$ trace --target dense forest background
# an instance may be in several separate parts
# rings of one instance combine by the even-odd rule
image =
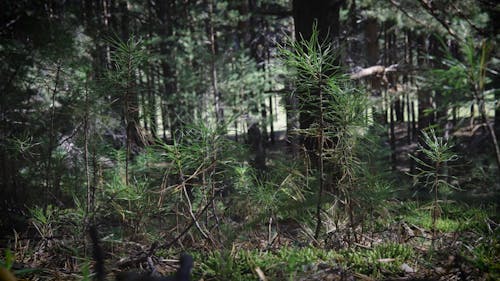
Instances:
[[[182,0],[8,1],[0,2],[0,186],[2,194],[0,201],[0,266],[28,280],[91,280],[94,263],[87,233],[90,226],[98,228],[108,271],[133,270],[162,275],[172,271],[171,259],[186,251],[194,256],[193,280],[493,280],[499,277],[500,252],[498,204],[500,189],[499,23],[500,4],[492,0],[323,0]]]

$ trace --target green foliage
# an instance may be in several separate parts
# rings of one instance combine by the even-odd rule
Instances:
[[[133,34],[126,42],[118,38],[110,38],[109,41],[114,50],[111,54],[111,59],[114,64],[114,68],[113,71],[109,72],[108,78],[115,83],[125,88],[129,86],[137,70],[145,61],[147,55],[144,48],[144,43],[141,39],[137,39]]]
[[[297,215],[303,215],[303,207],[307,200],[314,194],[308,189],[305,176],[301,173],[299,165],[287,159],[273,159],[272,168],[263,176],[257,177],[256,172],[247,165],[244,167],[245,174],[245,178],[241,178],[239,183],[236,187],[237,194],[234,194],[244,205],[248,205],[247,214],[253,217],[263,216],[264,220],[271,216],[279,218],[287,218],[291,217],[298,218]],[[244,209],[242,210],[240,205],[238,205],[238,213],[245,213]],[[245,183],[240,182],[245,179]],[[237,170],[243,170],[239,167]]]
[[[0,257],[0,267],[7,269],[7,270],[11,271],[13,270],[12,268],[14,264],[16,258],[14,254],[9,250],[11,249],[4,249],[2,257]],[[15,276],[19,277],[30,274],[39,272],[41,270],[37,269],[25,268],[27,269],[21,269],[15,270],[13,272]]]
[[[367,120],[365,113],[368,105],[366,95],[360,91],[351,87],[347,84],[341,84],[331,80],[326,92],[326,98],[328,101],[325,108],[325,117],[326,129],[325,134],[329,143],[333,143],[333,147],[324,151],[325,160],[332,163],[340,168],[342,176],[347,176],[346,180],[349,184],[341,188],[346,192],[353,187],[351,182],[357,179],[356,174],[360,171],[362,164],[358,157],[363,151],[360,144],[361,140],[366,137]]]
[[[207,199],[219,194],[223,189],[223,183],[230,185],[234,183],[243,189],[250,188],[243,168],[247,166],[239,160],[244,159],[245,149],[239,144],[224,137],[221,133],[221,127],[201,121],[195,124],[187,125],[177,133],[178,138],[170,144],[158,140],[158,144],[146,149],[131,160],[128,166],[129,173],[133,175],[128,184],[125,180],[126,154],[124,150],[108,150],[109,161],[113,163],[113,167],[105,170],[102,183],[98,188],[96,195],[96,214],[99,219],[120,220],[126,228],[136,234],[147,235],[146,230],[150,222],[160,215],[164,221],[173,222],[186,219],[179,210],[186,212],[191,209],[202,208]],[[157,235],[158,228],[151,227],[152,234]],[[216,204],[213,208],[225,208]],[[227,229],[228,233],[233,233],[233,229]],[[189,202],[186,194],[190,191]],[[81,205],[76,198],[77,206]],[[177,211],[172,213],[173,207]],[[241,166],[242,169],[234,169]]]
[[[464,255],[468,256],[472,254],[471,258],[472,262],[481,272],[485,272],[489,273],[489,277],[493,280],[500,278],[500,246],[499,235],[498,230],[495,235],[491,238],[489,238],[481,243],[477,246],[472,249],[472,253],[467,253]]]
[[[184,129],[178,132],[178,139],[175,139],[173,144],[161,144],[159,148],[163,150],[162,156],[166,161],[173,164],[173,168],[172,173],[175,174],[188,176],[198,171],[200,171],[214,165],[220,164],[224,168],[232,169],[232,164],[238,161],[239,157],[244,155],[245,151],[239,144],[224,137],[222,131],[224,127],[199,120],[191,125],[186,125]]]
[[[359,157],[363,152],[361,140],[366,137],[368,122],[366,113],[368,106],[368,101],[365,93],[352,86],[347,76],[341,73],[336,52],[327,41],[320,42],[317,26],[314,25],[311,37],[307,39],[302,38],[298,41],[290,41],[285,45],[280,47],[280,52],[285,64],[293,69],[296,88],[293,93],[299,100],[299,112],[304,120],[310,119],[310,124],[300,124],[310,126],[296,131],[308,139],[310,143],[315,143],[308,153],[314,154],[317,161],[312,165],[315,170],[312,174],[318,179],[317,222],[315,237],[317,238],[321,225],[320,211],[322,207],[327,174],[335,175],[329,180],[334,187],[335,201],[343,201],[351,223],[354,222],[352,198],[353,193],[358,186],[358,182],[363,165]]]
[[[410,223],[424,228],[428,230],[433,230],[434,224],[433,220],[432,211],[433,207],[432,206],[425,208],[421,208],[415,211],[411,214],[404,217],[405,221]],[[447,218],[446,215],[442,215],[435,221],[435,227],[437,231],[444,232],[454,232],[464,228],[461,221]]]
[[[460,232],[471,231],[486,234],[488,233],[487,220],[488,222],[489,215],[494,213],[494,207],[486,208],[482,208],[472,207],[465,204],[460,204],[450,201],[448,202],[440,202],[441,215],[436,222],[436,230],[443,232]],[[427,230],[433,230],[433,225],[432,213],[433,205],[431,204],[425,204],[420,206],[412,202],[405,202],[400,205],[396,211],[398,214],[399,219],[423,228]]]
[[[426,147],[421,147],[419,151],[423,153],[425,157],[432,161],[434,163],[444,163],[457,160],[458,156],[451,151],[452,145],[446,141],[441,137],[437,137],[434,131],[431,128],[430,133],[423,131],[423,136]],[[428,165],[424,162],[416,158],[417,162],[427,168],[435,168],[432,166]]]
[[[289,81],[284,82],[284,69],[275,66],[274,38],[279,43],[282,30],[289,30],[291,19],[279,20],[260,13],[289,8],[290,1],[256,1],[256,7],[244,1],[108,1],[105,6],[69,1],[22,1],[2,2],[1,14],[6,23],[1,29],[0,48],[1,134],[2,188],[7,198],[2,202],[2,229],[19,225],[10,221],[18,207],[28,207],[31,224],[42,238],[39,252],[56,259],[45,262],[56,264],[66,257],[73,262],[82,254],[82,226],[95,220],[107,232],[120,221],[127,234],[164,243],[179,234],[195,219],[197,224],[177,242],[187,248],[211,240],[214,247],[225,248],[237,239],[255,242],[254,232],[269,230],[268,238],[282,237],[295,243],[311,238],[315,218],[319,227],[336,224],[346,225],[348,215],[355,233],[359,220],[387,224],[393,216],[384,209],[395,201],[391,183],[382,174],[387,162],[375,163],[371,154],[384,140],[373,140],[367,117],[368,99],[362,86],[352,84],[338,64],[345,59],[327,41],[320,41],[316,26],[311,37],[288,42],[279,48],[281,56],[295,87],[291,93],[299,102],[299,114],[310,118],[308,127],[296,132],[317,145],[302,159],[275,156],[270,150],[266,171],[255,171],[248,162],[245,147],[229,139],[227,127],[242,131],[241,116],[257,117],[266,126],[273,120],[265,114],[270,93],[289,89]],[[404,67],[403,87],[425,89],[444,96],[443,107],[492,103],[497,89],[488,90],[499,61],[492,56],[495,41],[471,39],[462,42],[460,37],[479,38],[494,26],[488,16],[489,8],[467,0],[433,3],[437,17],[425,9],[426,1],[385,1],[359,0],[341,6],[341,25],[377,18],[379,44],[383,42],[385,55],[380,57],[382,62],[423,60],[433,45],[426,38],[427,32],[450,33],[440,20],[454,30],[461,49],[460,55],[445,53],[444,68],[430,70],[423,81],[411,82],[414,70],[421,66]],[[220,251],[199,257],[201,278],[219,280],[255,280],[258,266],[273,280],[296,280],[319,260],[329,263],[343,262],[351,268],[378,276],[385,270],[398,271],[398,266],[415,255],[405,246],[382,244],[371,249],[345,252],[345,257],[333,252],[314,248],[284,248],[268,253],[257,250],[236,252]],[[420,207],[409,204],[401,219],[434,232],[470,231],[486,242],[464,250],[480,270],[498,270],[498,234],[489,228],[490,211],[443,203],[438,199],[454,179],[446,172],[448,163],[457,159],[451,146],[432,131],[424,134],[424,146],[420,148],[418,179],[435,194],[434,204]],[[468,185],[489,187],[496,184],[496,172],[477,157],[477,167],[471,170]],[[213,116],[214,89],[210,81],[213,73],[218,83],[219,101],[226,114],[224,124],[215,124]],[[136,131],[138,137],[148,138],[147,144],[125,150],[124,144]],[[342,36],[357,45],[359,27],[353,26]],[[91,280],[88,261],[81,268],[83,280]],[[353,64],[362,64],[365,59],[355,57],[356,50],[348,49]],[[13,254],[6,251],[3,266],[12,267]],[[156,254],[172,257],[175,249],[161,249]],[[128,39],[105,39],[113,31]],[[391,51],[403,42],[409,44],[393,55]],[[215,38],[215,52],[210,49],[212,27]],[[451,14],[443,14],[442,5],[450,5]],[[291,238],[282,229],[296,227]],[[124,129],[124,123],[138,125],[134,130]],[[215,3],[213,12],[206,11],[210,3]],[[383,258],[395,258],[390,262],[379,262]],[[197,235],[205,231],[210,239]],[[164,139],[154,139],[163,132]],[[322,239],[314,239],[321,246]]]
[[[334,259],[339,258],[339,255],[334,252],[315,248],[294,248],[284,247],[274,252],[264,252],[257,250],[242,250],[235,252],[213,252],[204,257],[198,259],[203,261],[196,270],[195,275],[199,275],[205,279],[216,280],[255,280],[257,277],[255,270],[257,268],[261,269],[269,280],[294,280],[309,271],[314,271],[317,263],[321,261],[329,263]]]
[[[483,205],[486,207],[474,207],[466,204],[462,204],[451,202],[448,204],[442,204],[441,207],[443,211],[445,218],[457,221],[459,225],[458,224],[457,231],[471,231],[479,233],[487,234],[489,231],[488,221],[490,221],[490,216],[495,213],[495,205],[487,206],[489,205]]]
[[[434,12],[439,11],[436,17],[425,8],[425,4],[411,0],[404,0],[396,2],[386,1],[363,0],[355,3],[359,8],[360,16],[364,18],[374,18],[381,22],[393,22],[398,28],[420,33],[431,33],[445,35],[449,35],[445,27],[439,22],[438,18],[442,19],[450,29],[458,40],[463,40],[475,33],[480,29],[484,28],[491,24],[494,19],[489,16],[479,4],[473,0],[461,0],[457,1],[447,0],[440,1],[434,8]]]
[[[144,181],[136,181],[127,186],[123,181],[123,177],[118,174],[113,177],[111,181],[106,184],[105,190],[108,200],[112,200],[112,209],[110,210],[117,214],[125,225],[131,226],[135,229],[141,228],[146,223],[143,218],[148,216],[147,211],[152,211],[149,207],[153,202],[148,193],[148,183]]]
[[[418,150],[422,155],[420,158],[410,155],[419,165],[418,170],[419,172],[414,176],[419,180],[427,187],[437,195],[439,193],[439,189],[446,188],[456,188],[449,183],[449,176],[444,169],[445,165],[450,162],[458,160],[458,156],[452,151],[453,145],[451,144],[442,137],[437,137],[435,132],[432,128],[429,133],[424,131],[422,132],[424,144]],[[437,197],[434,198],[437,202]]]
[[[169,38],[159,37],[158,44],[164,43],[168,48],[162,53],[157,55],[164,65],[168,65],[172,75],[166,75],[162,77],[163,83],[172,88],[167,90],[165,98],[172,111],[168,113],[170,121],[175,131],[180,126],[197,122],[201,119],[207,122],[214,122],[213,114],[215,109],[211,106],[214,92],[211,84],[212,64],[214,67],[221,103],[224,107],[224,114],[234,115],[238,116],[252,111],[259,112],[263,106],[262,101],[266,98],[265,89],[269,87],[268,83],[273,80],[274,73],[265,73],[251,56],[250,52],[238,34],[241,23],[248,20],[249,14],[242,15],[240,3],[232,1],[215,1],[213,13],[208,13],[208,2],[192,2],[186,12],[179,7],[178,13],[188,17],[176,21],[175,31]],[[212,42],[207,31],[210,23],[213,27],[216,38],[216,49],[213,55],[207,48],[207,43]],[[227,33],[233,36],[219,36]]]
[[[318,91],[329,91],[325,89],[335,90],[334,89],[340,90],[337,86],[339,81],[347,77],[338,74],[340,69],[337,62],[337,56],[332,46],[328,44],[326,40],[320,43],[318,36],[317,26],[313,26],[313,31],[309,39],[299,38],[301,39],[296,41],[289,38],[286,45],[280,46],[279,50],[284,63],[293,70],[295,75],[296,89],[293,93],[300,99],[300,105],[305,106],[314,101],[318,101],[319,98],[317,94]]]
[[[53,236],[54,232],[54,227],[58,227],[57,226],[56,220],[58,216],[57,214],[59,210],[58,208],[51,205],[49,205],[45,208],[37,207],[30,209],[32,219],[32,223],[38,232],[41,237],[45,238]]]
[[[80,281],[90,281],[92,280],[90,268],[90,264],[89,262],[85,262],[82,266],[81,270],[82,278],[81,277]]]
[[[379,244],[370,249],[364,249],[350,250],[345,252],[346,262],[348,266],[352,267],[356,271],[360,272],[364,274],[369,274],[376,278],[380,277],[382,273],[387,270],[396,273],[401,272],[401,266],[403,263],[407,263],[413,258],[415,254],[412,248],[408,245],[392,243],[386,243],[384,244]]]
[[[0,266],[5,268],[8,270],[10,270],[15,260],[15,258],[11,251],[8,249],[6,249],[2,258],[0,261]]]
[[[494,102],[494,97],[493,93],[499,89],[492,89],[485,91],[485,85],[489,84],[492,76],[499,75],[493,70],[496,64],[498,68],[498,63],[491,58],[492,43],[488,41],[484,41],[479,44],[471,38],[467,38],[465,42],[460,45],[461,49],[459,54],[453,54],[448,49],[446,44],[442,41],[442,50],[445,56],[442,62],[446,68],[430,69],[422,79],[422,86],[427,89],[439,92],[443,99],[439,106],[443,108],[452,107],[456,107],[473,104],[484,107],[484,103],[490,103]]]
[[[227,252],[222,253],[220,252],[213,252],[206,257],[202,263],[199,268],[203,273],[204,276],[210,277],[216,280],[252,280],[253,276],[251,270],[246,263],[245,259],[237,256],[235,257]]]
[[[266,90],[266,86],[269,82],[264,71],[260,71],[254,60],[244,53],[237,53],[232,56],[224,58],[219,72],[222,78],[219,85],[220,91],[227,97],[225,103],[232,108],[232,113],[237,116],[249,113],[259,118],[260,116],[255,113],[259,113],[259,106],[265,101],[266,95],[264,94]]]
[[[43,239],[48,239],[62,233],[77,236],[81,233],[81,226],[77,223],[83,221],[85,214],[85,209],[76,196],[74,198],[75,208],[60,208],[53,205],[49,205],[44,208],[40,207],[35,207],[30,209],[30,215],[31,223],[38,233]]]
[[[278,251],[275,255],[276,260],[274,262],[279,265],[284,266],[285,270],[285,276],[287,276],[289,280],[298,277],[302,273],[310,270],[314,271],[316,269],[316,265],[320,262],[331,263],[334,259],[339,258],[338,254],[332,251],[310,247],[301,248],[297,249],[285,247]]]
[[[255,268],[261,269],[269,280],[295,280],[308,273],[316,271],[318,263],[325,263],[331,266],[341,265],[357,272],[370,275],[375,278],[380,277],[388,271],[395,273],[400,273],[402,263],[409,263],[416,256],[411,246],[391,243],[377,245],[369,249],[346,250],[339,253],[313,247],[299,248],[284,247],[274,252],[263,252],[259,250],[242,250],[230,252],[213,252],[204,257],[195,256],[196,260],[201,260],[200,266],[195,269],[195,274],[205,279],[216,280],[256,280]]]
[[[135,158],[130,164],[129,169],[134,176],[127,186],[125,179],[125,156],[126,152],[123,150],[115,150],[112,159],[115,164],[113,168],[106,171],[104,175],[104,183],[102,190],[97,198],[97,205],[98,215],[104,218],[108,217],[117,218],[126,226],[135,233],[144,228],[150,218],[165,210],[151,207],[156,204],[157,197],[154,186],[161,183],[161,174],[155,174],[145,168],[150,167],[154,167],[156,164],[161,163],[158,150],[149,149],[141,155]]]
[[[434,130],[432,128],[429,133],[422,131],[423,137],[424,145],[421,145],[418,151],[422,153],[421,159],[411,156],[420,166],[418,169],[420,173],[416,175],[418,179],[424,180],[423,182],[426,187],[430,187],[430,190],[436,190],[440,187],[451,187],[447,180],[448,175],[443,172],[443,166],[452,161],[456,161],[458,157],[452,150],[452,145],[441,137],[437,137]]]
[[[361,216],[368,217],[368,220],[363,220],[362,223],[368,223],[372,227],[376,227],[378,223],[386,222],[392,219],[386,215],[388,214],[387,210],[388,204],[387,200],[390,198],[394,198],[395,191],[393,185],[385,180],[380,175],[376,175],[364,169],[360,177],[360,184],[362,187],[355,190],[352,195],[357,202],[357,209]]]

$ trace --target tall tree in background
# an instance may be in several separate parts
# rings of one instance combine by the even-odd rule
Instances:
[[[206,27],[210,44],[210,72],[212,91],[213,93],[215,117],[217,123],[224,123],[224,114],[222,106],[221,95],[219,91],[218,82],[216,62],[217,55],[216,36],[216,32],[213,21],[214,13],[214,7],[215,5],[213,0],[207,0],[208,16],[206,22]]]

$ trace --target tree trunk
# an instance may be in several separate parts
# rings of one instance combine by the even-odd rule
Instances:
[[[417,123],[418,123],[415,112],[415,102],[413,101],[411,101],[411,114],[412,132],[412,140],[415,141],[417,140],[417,136],[419,135],[417,127]]]
[[[167,61],[170,55],[170,47],[165,39],[160,45],[160,52],[163,58],[161,60],[160,64],[162,72],[163,88],[163,95],[161,96],[162,126],[164,139],[167,139],[166,131],[170,129],[170,137],[174,139],[179,128],[180,124],[175,111],[169,99],[177,90],[175,82],[176,80],[176,74],[173,67]],[[158,1],[156,4],[156,13],[162,26],[158,32],[160,37],[166,39],[171,37],[173,33],[172,25],[173,26],[172,12],[173,14],[176,10],[176,6],[175,1]]]
[[[292,155],[297,155],[300,144],[300,139],[294,131],[300,128],[299,118],[298,111],[298,103],[296,95],[290,95],[285,97],[285,101],[287,130],[286,134],[287,138],[287,143],[289,144]]]
[[[421,131],[427,128],[433,124],[433,120],[432,115],[428,113],[428,109],[432,110],[432,106],[430,92],[426,90],[420,90],[417,92],[418,102],[418,129]],[[417,37],[417,64],[422,67],[423,66],[428,65],[426,58],[427,54],[426,47],[426,39],[423,34]],[[421,134],[420,135],[419,141],[422,141]]]
[[[373,66],[378,64],[379,54],[379,46],[378,41],[379,27],[377,19],[370,16],[365,22],[364,27],[364,41],[366,53],[366,58],[369,66]],[[367,79],[369,79],[372,96],[380,98],[382,96],[381,89],[381,79],[376,75],[372,75]],[[374,106],[372,109],[373,118],[375,123],[382,124],[386,124],[386,117],[380,107]]]
[[[494,127],[497,139],[500,138],[500,87],[500,76],[495,74],[492,78],[492,83],[491,87],[494,89],[498,89],[495,92],[495,104],[494,102],[495,108]]]
[[[248,139],[248,144],[250,148],[253,155],[253,159],[251,160],[252,166],[258,170],[263,171],[265,168],[265,159],[266,159],[264,146],[263,139],[261,135],[261,131],[259,128],[258,123],[254,123],[249,126],[247,133]]]
[[[274,117],[273,104],[273,100],[272,96],[269,96],[269,111],[270,115],[269,119],[270,127],[270,140],[271,144],[274,144],[275,142],[274,121],[273,123]]]
[[[404,104],[404,100],[402,100],[402,96],[401,95],[397,95],[394,102],[394,109],[396,117],[396,121],[399,122],[403,122],[404,120],[403,116],[404,116],[403,112]]]
[[[410,145],[412,141],[412,136],[411,138],[412,132],[412,121],[411,117],[412,111],[410,100],[410,94],[408,93],[405,94],[406,98],[406,107],[407,125],[407,144]]]
[[[440,89],[439,88],[434,90],[435,91],[434,96],[435,119],[434,121],[439,124],[439,128],[444,128],[446,124],[447,118],[447,105],[445,100]],[[430,53],[433,59],[431,64],[433,69],[442,69],[444,66],[441,61],[441,59],[444,55],[442,49],[443,46],[441,46],[437,37],[432,35],[429,40],[429,47]]]
[[[390,133],[389,140],[390,138],[391,156],[392,170],[395,171],[396,169],[396,141],[395,128],[394,109],[395,103],[391,102],[389,102],[389,111]]]
[[[221,94],[218,88],[217,68],[216,67],[217,52],[216,43],[215,30],[213,18],[214,8],[214,0],[208,0],[207,3],[209,14],[206,22],[210,44],[210,52],[211,56],[210,65],[211,81],[214,100],[215,119],[218,124],[224,124],[224,115],[222,105]]]

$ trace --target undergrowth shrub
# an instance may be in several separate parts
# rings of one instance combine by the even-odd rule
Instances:
[[[296,98],[299,104],[298,113],[303,121],[310,120],[307,124],[301,124],[302,128],[295,130],[304,140],[311,167],[307,172],[307,176],[311,178],[317,196],[314,214],[316,222],[313,238],[318,239],[322,229],[330,224],[338,225],[339,217],[330,217],[324,211],[334,205],[344,206],[344,215],[349,218],[351,229],[355,228],[354,212],[356,203],[352,201],[354,192],[361,187],[359,173],[362,169],[363,164],[358,156],[363,153],[361,141],[368,132],[368,120],[366,112],[368,108],[368,101],[365,92],[353,86],[339,65],[336,51],[327,40],[321,41],[318,35],[317,25],[314,25],[310,39],[302,39],[296,41],[290,40],[288,44],[279,48],[285,64],[291,68],[296,87],[291,95]]]

